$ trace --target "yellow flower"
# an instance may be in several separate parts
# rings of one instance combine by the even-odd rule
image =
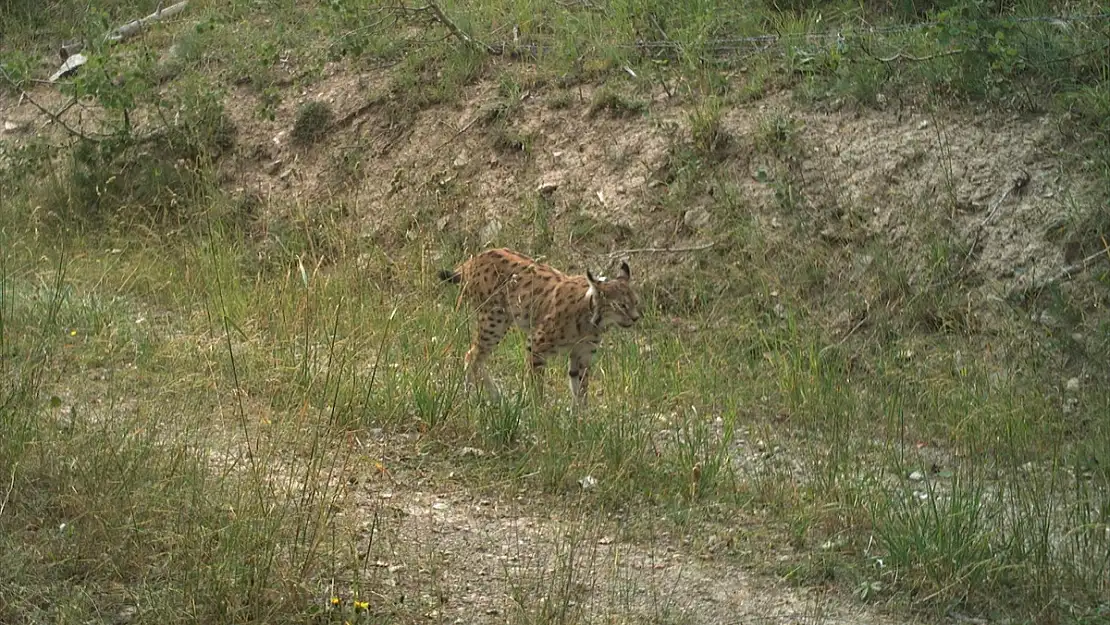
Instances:
[[[75,330],[71,330],[70,333],[71,336],[75,336],[77,335],[77,331]]]
[[[365,601],[359,601],[355,600],[353,604],[356,611],[368,610],[369,606],[369,602]]]
[[[340,598],[336,597],[332,597],[330,600],[331,605],[334,606],[338,606],[341,602]]]

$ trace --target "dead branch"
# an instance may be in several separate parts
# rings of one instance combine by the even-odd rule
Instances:
[[[697,251],[701,251],[715,246],[716,242],[712,241],[707,243],[693,246],[658,248],[639,248],[620,250],[610,252],[607,256],[611,259],[637,253],[680,253]]]
[[[495,48],[475,39],[464,32],[446,16],[438,5],[434,3],[430,3],[419,8],[407,9],[411,12],[416,13],[426,12],[431,14],[434,20],[442,24],[454,36],[466,45],[478,51],[493,55],[499,55],[500,51]]]
[[[149,24],[154,23],[173,16],[183,11],[188,4],[187,0],[182,1],[172,5],[163,9],[160,2],[155,12],[143,18],[138,19],[123,25],[117,28],[106,37],[107,41],[118,42],[127,39],[142,31]]]
[[[35,101],[31,95],[21,88],[20,84],[12,78],[4,68],[0,66],[0,74],[7,83],[14,88],[20,90],[20,99],[28,102],[46,116],[54,123],[56,123],[72,136],[87,140],[91,140],[91,138],[80,131],[73,128],[68,125],[61,119],[60,114],[65,112],[75,103],[75,99],[64,106],[59,113],[53,113]]]
[[[155,12],[145,17],[131,21],[116,28],[105,35],[105,41],[112,43],[118,43],[136,35],[149,25],[181,13],[187,6],[189,0],[184,0],[163,9],[160,1]],[[80,41],[63,43],[59,51],[63,61],[83,48],[84,44]]]

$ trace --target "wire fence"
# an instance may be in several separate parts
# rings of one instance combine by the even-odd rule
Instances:
[[[801,42],[822,42],[842,39],[846,32],[871,35],[895,35],[924,30],[941,26],[942,22],[935,20],[908,24],[881,26],[842,27],[835,30],[813,33],[799,33],[767,34],[709,40],[700,44],[707,49],[725,51],[765,47],[780,43]],[[1000,18],[986,18],[979,20],[954,20],[948,23],[958,25],[965,25],[974,22],[995,26],[1040,23],[1063,25],[1075,23],[1090,23],[1110,21],[1110,12],[1093,14],[1056,16],[1035,16]],[[638,42],[634,44],[622,44],[621,47],[629,47],[667,49],[675,49],[685,46],[680,42],[664,40]]]
[[[1011,28],[1025,24],[1053,24],[1065,29],[1076,23],[1095,24],[1110,21],[1110,11],[1098,13],[1069,15],[1023,16],[976,18],[957,18],[943,21],[937,20],[881,26],[866,24],[844,24],[834,29],[822,32],[772,33],[691,41],[671,39],[659,28],[662,39],[639,38],[634,41],[606,41],[605,48],[650,51],[656,55],[667,56],[687,50],[697,50],[701,54],[729,55],[739,52],[764,53],[784,45],[806,43],[822,45],[830,41],[842,43],[849,37],[888,37],[945,26],[960,28],[974,24],[982,30],[988,31],[999,28]],[[559,45],[537,42],[535,34],[520,42],[518,28],[513,28],[513,43],[503,40],[482,42],[478,38],[468,34],[443,13],[437,4],[431,3],[424,7],[400,9],[399,13],[413,15],[433,9],[433,19],[447,28],[452,35],[469,45],[496,54],[506,54],[516,57],[534,57],[557,52]],[[1096,37],[1100,43],[1104,40],[1110,47],[1110,32],[1104,37]],[[367,29],[355,29],[351,34]],[[1096,45],[1092,51],[1102,49]],[[418,43],[410,38],[409,43]],[[1070,37],[1077,39],[1074,33]]]

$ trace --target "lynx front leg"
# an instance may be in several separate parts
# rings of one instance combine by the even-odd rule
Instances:
[[[527,346],[528,384],[530,390],[533,394],[535,399],[542,402],[543,396],[543,373],[546,362],[547,352],[541,353],[537,351],[537,347],[547,349],[542,339],[537,341],[535,336],[529,336],[527,340]]]
[[[576,408],[583,409],[587,406],[589,376],[589,370],[597,347],[596,343],[589,342],[576,345],[571,351],[568,372],[570,387]]]

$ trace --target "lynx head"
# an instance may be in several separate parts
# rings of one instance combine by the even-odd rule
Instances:
[[[641,317],[639,299],[631,284],[629,265],[622,260],[620,267],[621,272],[618,277],[611,279],[595,276],[588,270],[586,276],[589,283],[589,290],[587,296],[591,298],[592,322],[604,330],[615,325],[625,328],[632,327]]]

